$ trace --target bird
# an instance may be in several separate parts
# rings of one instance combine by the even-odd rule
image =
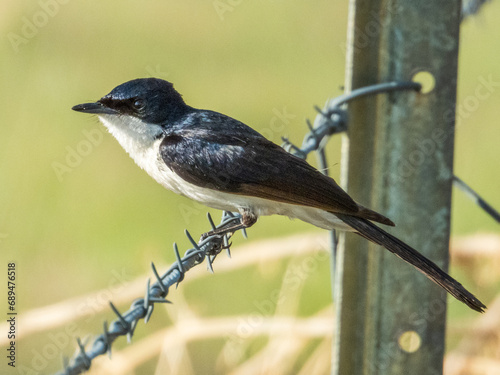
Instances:
[[[156,78],[140,78],[125,82],[95,102],[76,105],[71,108],[76,111],[96,115],[103,124],[135,162],[163,187],[212,208],[241,213],[241,223],[233,229],[250,228],[260,216],[278,214],[298,219],[324,229],[337,229],[357,234],[383,247],[413,266],[452,295],[475,311],[484,312],[486,306],[457,281],[429,259],[407,244],[374,223],[395,226],[390,219],[356,202],[330,177],[326,176],[302,159],[288,152],[242,122],[215,111],[193,108],[187,104],[171,82]]]

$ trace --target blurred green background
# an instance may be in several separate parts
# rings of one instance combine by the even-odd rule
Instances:
[[[149,265],[152,260],[168,263],[173,261],[172,242],[177,241],[183,250],[189,245],[183,234],[184,227],[197,235],[207,230],[206,209],[165,190],[139,169],[96,119],[71,111],[73,105],[98,99],[119,84],[133,78],[154,76],[172,81],[189,105],[221,112],[243,121],[279,144],[283,134],[299,145],[306,132],[305,118],[314,119],[313,105],[322,106],[327,98],[341,94],[344,78],[347,2],[234,1],[66,2],[4,0],[0,6],[1,43],[0,48],[0,91],[3,104],[0,113],[0,241],[2,265],[11,259],[18,263],[18,305],[20,312],[50,304],[106,287],[112,276],[112,270],[125,270],[131,279],[150,272]],[[456,139],[455,173],[479,191],[495,208],[500,208],[500,128],[498,124],[499,87],[495,86],[489,97],[461,114]],[[458,104],[468,108],[482,77],[500,83],[500,22],[500,2],[491,2],[476,18],[465,21],[461,30],[459,90]],[[217,280],[217,274],[192,287],[193,302],[203,314],[240,313],[245,311],[243,300],[270,293],[264,283],[279,283],[279,276],[264,281],[257,271],[248,270]],[[453,235],[498,231],[498,226],[459,191],[453,190]],[[279,217],[264,218],[249,231],[250,241],[305,231],[319,231],[309,225]],[[307,309],[317,310],[330,303],[328,289],[329,271],[326,265],[321,273],[307,282],[323,291],[308,294]],[[328,146],[332,174],[338,177],[340,166],[340,139],[333,139]],[[102,319],[84,327],[83,333],[98,333]],[[219,297],[235,303],[224,307],[213,300]],[[218,288],[218,293],[204,294],[203,289]],[[26,348],[36,348],[38,343],[21,343]],[[57,359],[48,370],[57,370],[60,363]],[[234,238],[235,246],[244,242],[239,235]],[[87,142],[88,134],[93,134],[94,144]],[[245,288],[250,276],[254,286]],[[284,120],[277,113],[290,114]],[[26,350],[21,362],[30,356]]]

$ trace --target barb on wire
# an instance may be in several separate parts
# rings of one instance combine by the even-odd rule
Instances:
[[[301,147],[296,146],[286,138],[282,138],[284,143],[283,146],[286,150],[301,158],[306,159],[309,153],[313,151],[317,151],[319,169],[323,174],[328,175],[328,164],[324,147],[331,135],[347,131],[347,112],[344,105],[353,100],[366,96],[402,90],[409,90],[420,91],[422,86],[417,82],[410,81],[408,82],[392,82],[379,84],[356,89],[347,94],[328,100],[323,110],[316,106],[315,108],[318,113],[313,126],[308,119],[306,122],[310,132],[305,136]],[[336,267],[338,236],[336,231],[332,229],[330,238],[331,252],[331,271],[333,280]],[[337,298],[333,294],[333,302]],[[334,293],[334,289],[332,286],[332,293]]]
[[[120,336],[126,336],[129,342],[140,319],[148,323],[156,303],[172,303],[166,299],[170,287],[179,284],[184,278],[186,272],[206,259],[208,269],[213,273],[213,262],[218,254],[225,249],[230,257],[230,245],[229,238],[233,235],[235,223],[240,222],[241,215],[230,212],[224,212],[220,224],[216,226],[209,213],[208,219],[212,233],[202,237],[197,243],[186,229],[185,234],[193,247],[187,250],[181,259],[176,242],[174,245],[174,253],[177,260],[161,277],[153,263],[151,264],[153,273],[156,280],[154,284],[147,282],[145,297],[135,300],[127,312],[121,313],[110,301],[110,306],[117,318],[109,325],[104,321],[104,333],[95,338],[90,348],[86,349],[86,344],[77,339],[78,352],[71,361],[63,358],[64,370],[57,375],[74,375],[82,373],[90,368],[92,360],[98,356],[105,354],[111,355],[111,347],[114,341]],[[414,82],[390,82],[357,89],[348,94],[327,101],[324,109],[316,108],[318,113],[313,125],[307,120],[309,133],[305,136],[301,147],[294,145],[285,137],[283,146],[286,150],[304,159],[313,151],[317,151],[320,169],[324,174],[328,174],[326,157],[324,146],[331,135],[342,132],[347,131],[347,115],[344,105],[348,102],[364,96],[401,90],[421,90],[421,84]],[[454,181],[473,198],[484,209],[498,221],[500,221],[500,214],[484,201],[481,197],[455,175]],[[335,262],[337,243],[338,239],[335,231],[332,231],[332,262]],[[243,228],[243,234],[246,239],[246,232]],[[332,271],[336,268],[333,264]]]
[[[347,130],[347,114],[345,109],[342,109],[343,105],[360,97],[399,90],[411,90],[420,91],[421,86],[418,82],[389,82],[361,88],[354,90],[350,93],[331,99],[327,102],[324,109],[316,108],[318,114],[315,119],[313,126],[307,121],[310,132],[305,136],[302,146],[300,148],[290,142],[287,138],[283,138],[284,143],[283,146],[286,150],[300,157],[305,159],[310,152],[314,151],[318,151],[319,163],[320,170],[326,171],[327,166],[326,157],[324,151],[324,146],[330,135],[343,132]],[[463,181],[456,176],[453,176],[453,185],[467,194],[475,203],[495,220],[500,223],[500,214],[475,191]]]
[[[151,264],[154,276],[156,280],[152,286],[148,279],[145,297],[135,300],[127,312],[121,313],[110,301],[110,307],[118,318],[109,325],[104,321],[104,332],[93,340],[91,347],[86,349],[87,345],[77,338],[78,351],[71,361],[63,358],[64,370],[57,375],[73,375],[80,374],[90,368],[92,360],[98,356],[105,354],[111,355],[111,347],[114,341],[120,336],[127,336],[129,343],[132,337],[139,320],[143,319],[147,323],[154,309],[155,303],[172,303],[166,299],[171,286],[179,284],[184,278],[185,273],[195,266],[201,263],[206,258],[209,269],[213,271],[212,263],[216,256],[224,249],[229,250],[230,245],[229,240],[234,230],[230,228],[241,219],[241,215],[230,212],[224,212],[220,223],[217,227],[209,215],[209,220],[212,230],[217,229],[217,234],[209,235],[196,243],[186,229],[186,235],[193,246],[193,248],[187,250],[181,259],[177,246],[174,242],[174,251],[177,261],[160,277],[154,264]]]
[[[485,211],[496,221],[500,223],[500,213],[488,203],[475,191],[461,179],[455,175],[453,178],[454,185],[461,190],[472,200],[480,207]]]
[[[343,105],[353,100],[367,96],[395,91],[408,90],[420,91],[422,85],[417,82],[410,81],[406,82],[394,82],[384,83],[356,89],[351,92],[332,99],[328,100],[323,111],[318,107],[314,107],[318,113],[312,126],[309,120],[307,122],[310,132],[305,136],[302,146],[300,148],[292,144],[287,138],[283,138],[284,143],[283,146],[286,150],[296,155],[305,159],[310,152],[323,149],[329,137],[334,134],[347,131],[347,112]]]

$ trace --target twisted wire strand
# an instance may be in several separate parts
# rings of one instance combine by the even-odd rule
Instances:
[[[326,156],[324,150],[324,146],[331,135],[347,131],[347,112],[345,108],[345,104],[356,99],[367,96],[395,91],[408,90],[421,91],[421,84],[413,81],[407,82],[392,82],[379,84],[360,88],[352,91],[353,92],[328,100],[323,110],[315,106],[318,113],[312,126],[309,120],[306,120],[310,131],[305,137],[302,146],[298,147],[290,142],[288,138],[282,138],[284,143],[283,147],[295,155],[305,159],[310,152],[314,151],[318,151],[319,165],[320,169],[326,173],[327,167]],[[477,192],[455,174],[452,181],[454,186],[460,190],[492,218],[500,224],[500,212],[490,204]]]
[[[197,243],[186,229],[185,233],[193,247],[187,250],[181,259],[177,245],[174,242],[174,251],[177,261],[160,277],[155,266],[151,264],[156,280],[152,286],[149,279],[147,283],[145,297],[137,299],[133,302],[127,312],[121,313],[110,301],[110,307],[118,317],[109,326],[105,321],[103,325],[103,333],[95,338],[89,349],[85,349],[85,344],[77,337],[78,352],[71,361],[63,357],[64,370],[56,375],[74,375],[79,374],[90,369],[92,360],[96,357],[107,353],[111,355],[112,344],[119,336],[127,336],[129,343],[138,323],[142,318],[147,324],[153,312],[155,303],[171,303],[166,298],[169,292],[169,288],[174,285],[178,285],[184,278],[185,273],[192,268],[207,259],[208,268],[212,271],[212,263],[216,256],[224,249],[229,250],[230,245],[229,240],[233,233],[231,226],[240,222],[241,215],[224,211],[220,225],[215,226],[209,213],[208,216],[212,231],[216,229],[221,233],[208,236]]]
[[[187,250],[181,259],[176,242],[174,245],[174,251],[177,261],[160,277],[154,264],[150,264],[156,280],[152,286],[148,280],[144,297],[135,300],[127,312],[121,313],[110,301],[110,307],[118,317],[109,326],[105,321],[103,325],[103,333],[95,338],[90,348],[85,350],[86,345],[77,337],[78,352],[70,362],[67,358],[63,358],[63,370],[55,375],[76,375],[88,370],[93,359],[106,353],[111,354],[112,343],[120,336],[127,336],[129,343],[139,320],[144,319],[145,323],[149,321],[156,303],[171,303],[166,298],[172,285],[178,285],[184,278],[185,273],[192,268],[206,260],[208,269],[213,272],[212,264],[218,254],[225,249],[230,257],[230,247],[229,238],[234,234],[233,225],[240,222],[241,215],[230,212],[224,212],[220,224],[216,226],[209,213],[208,218],[212,231],[217,230],[217,234],[209,235],[197,243],[186,229],[185,233],[193,247]],[[318,113],[313,125],[307,120],[309,131],[305,136],[301,147],[294,145],[287,138],[283,138],[283,147],[288,151],[304,159],[313,151],[317,151],[320,169],[327,175],[327,162],[324,147],[331,135],[347,131],[347,116],[345,104],[360,97],[395,91],[406,90],[420,91],[421,85],[417,82],[390,82],[361,88],[328,101],[323,109],[315,107]],[[455,175],[454,180],[458,187],[465,191],[487,212],[498,221],[500,215],[473,190]],[[333,259],[335,259],[338,238],[335,231],[331,231]],[[243,233],[246,238],[246,232],[243,228]]]

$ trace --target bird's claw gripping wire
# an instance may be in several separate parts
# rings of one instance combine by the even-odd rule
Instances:
[[[187,250],[181,259],[176,243],[173,248],[177,260],[166,272],[163,276],[159,275],[153,263],[151,265],[156,281],[152,286],[148,280],[145,297],[134,301],[127,313],[121,314],[110,301],[110,306],[117,316],[116,320],[109,325],[104,321],[103,333],[95,339],[91,347],[86,351],[85,344],[78,339],[78,351],[71,363],[63,357],[64,370],[57,375],[76,375],[88,370],[93,359],[100,355],[108,353],[111,357],[111,348],[114,341],[120,336],[125,335],[130,340],[140,318],[148,321],[153,311],[155,303],[172,303],[166,299],[170,286],[179,284],[188,270],[206,260],[209,269],[213,272],[212,264],[216,256],[224,249],[230,254],[230,238],[236,230],[241,229],[246,239],[246,232],[241,215],[228,212],[224,212],[221,223],[216,227],[210,215],[207,216],[212,230],[203,234],[199,242],[195,242],[190,233],[186,229],[185,233],[193,247]],[[420,90],[420,84],[413,82],[391,82],[357,89],[348,94],[329,100],[324,110],[317,108],[318,114],[313,125],[307,120],[309,132],[305,137],[301,148],[292,144],[287,138],[282,138],[285,143],[283,147],[294,154],[305,159],[310,152],[317,151],[324,157],[324,151],[323,146],[329,136],[347,130],[347,116],[343,105],[350,101],[363,96],[398,90]],[[500,215],[488,205],[474,192],[460,180],[454,177],[459,187],[465,190],[477,200],[483,202],[482,206],[490,207],[489,213],[498,219]],[[333,243],[338,240],[334,233]],[[327,163],[323,160],[322,165]]]
[[[111,301],[110,306],[117,318],[110,324],[104,322],[103,333],[96,338],[90,348],[86,349],[86,345],[78,339],[78,351],[70,362],[67,358],[63,358],[63,370],[57,375],[76,375],[88,370],[93,359],[107,353],[110,357],[113,342],[120,336],[127,336],[128,341],[130,341],[140,318],[147,322],[150,318],[156,303],[172,303],[166,299],[170,286],[177,285],[183,280],[186,272],[193,267],[201,263],[206,259],[208,267],[213,273],[212,264],[216,256],[223,250],[229,251],[230,246],[229,239],[234,229],[230,228],[236,222],[240,221],[241,215],[225,212],[220,223],[217,227],[209,215],[209,220],[212,230],[221,230],[219,234],[207,236],[197,243],[186,229],[185,233],[193,247],[185,252],[181,258],[177,245],[173,244],[176,261],[161,277],[153,262],[151,266],[156,281],[152,285],[149,279],[147,283],[145,296],[134,301],[128,311],[121,314]]]

